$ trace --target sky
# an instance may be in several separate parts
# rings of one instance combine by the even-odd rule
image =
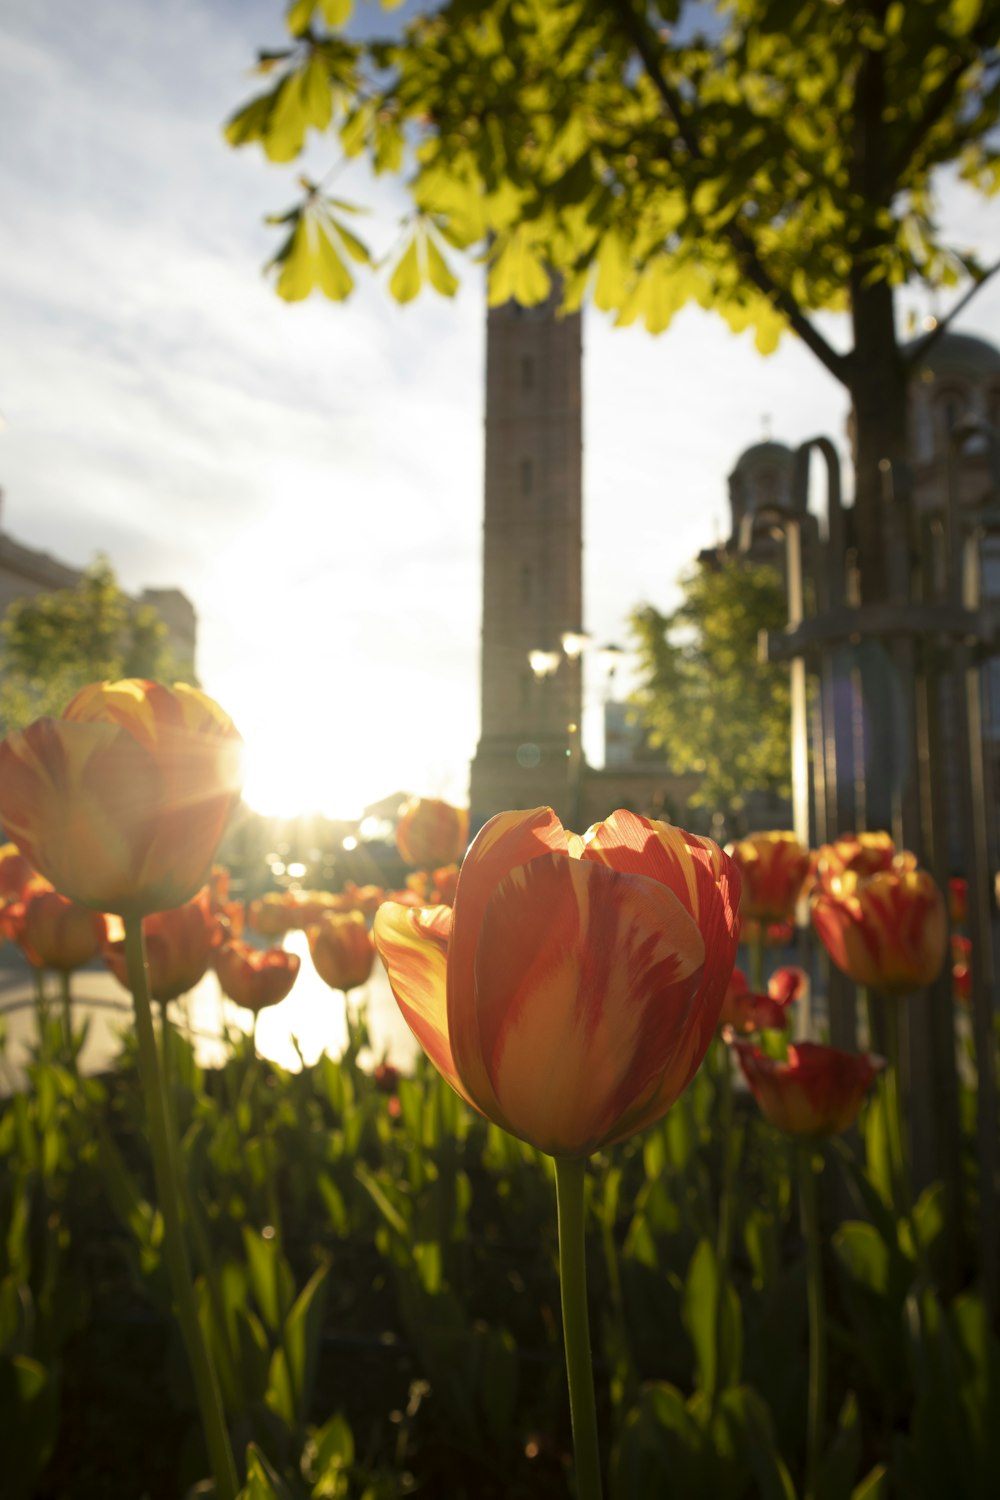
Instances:
[[[344,818],[397,789],[467,801],[468,764],[478,739],[485,301],[480,271],[465,266],[459,296],[395,306],[378,280],[362,278],[350,303],[282,304],[261,272],[278,239],[263,217],[296,201],[295,173],[329,166],[333,143],[314,144],[303,164],[276,168],[255,149],[232,152],[221,139],[224,119],[258,87],[248,73],[258,47],[283,44],[281,0],[92,0],[84,7],[61,0],[0,3],[0,465],[4,531],[79,567],[106,551],[126,589],[180,587],[194,603],[199,619],[198,671],[203,685],[232,714],[249,745],[250,799],[264,812],[321,811]],[[689,308],[658,340],[637,329],[615,330],[594,311],[585,320],[585,627],[596,640],[628,644],[627,616],[638,603],[674,603],[678,576],[700,548],[729,533],[726,478],[742,450],[766,432],[792,445],[823,430],[841,440],[847,406],[839,385],[791,338],[767,361],[710,314]],[[355,165],[338,179],[338,192],[376,206],[365,237],[387,250],[404,207],[400,192]],[[942,183],[942,217],[959,242],[997,247],[996,211],[960,187]],[[1000,284],[981,293],[957,326],[1000,340]],[[587,752],[599,762],[601,681],[588,677]],[[823,329],[842,347],[846,331],[830,318]],[[903,297],[903,309],[927,313],[925,302]]]

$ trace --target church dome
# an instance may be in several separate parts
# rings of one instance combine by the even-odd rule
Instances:
[[[735,463],[733,473],[743,474],[766,467],[776,467],[781,468],[792,463],[794,457],[793,452],[786,444],[770,439],[766,439],[748,447],[739,457]]]
[[[1000,349],[986,339],[973,335],[948,331],[934,342],[919,367],[936,378],[959,377],[974,381],[983,380],[1000,374]],[[912,352],[921,341],[920,336],[904,344],[902,351],[904,355]]]

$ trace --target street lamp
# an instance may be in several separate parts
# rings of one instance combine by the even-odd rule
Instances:
[[[554,674],[558,668],[562,657],[562,651],[539,649],[532,649],[528,654],[529,663],[533,672],[539,680]]]

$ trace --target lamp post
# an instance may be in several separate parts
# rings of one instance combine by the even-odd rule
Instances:
[[[528,661],[537,680],[542,681],[555,676],[563,662],[576,662],[586,655],[594,655],[605,671],[605,684],[601,699],[602,707],[606,705],[608,691],[618,666],[625,654],[624,649],[612,642],[596,648],[591,634],[581,629],[563,632],[560,639],[561,649],[535,648],[528,652]],[[586,766],[582,741],[582,724],[573,719],[566,722],[568,774],[572,826],[579,827],[583,812],[583,785]],[[606,760],[606,729],[605,725],[605,756]],[[581,710],[583,706],[583,697],[581,693]]]

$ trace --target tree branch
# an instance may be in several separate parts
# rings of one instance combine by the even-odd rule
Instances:
[[[908,367],[917,367],[924,359],[929,351],[950,328],[955,319],[965,308],[977,293],[1000,269],[1000,259],[982,274],[963,295],[944,318],[937,322],[934,327],[922,338],[916,341],[903,356],[903,362]]]
[[[846,361],[823,337],[805,315],[790,292],[778,285],[760,259],[751,235],[734,219],[720,229],[732,246],[744,277],[781,312],[793,330],[820,361],[838,380],[845,384]],[[612,0],[622,24],[682,141],[694,162],[704,162],[708,158],[679,96],[663,73],[656,45],[647,25],[630,0]]]

